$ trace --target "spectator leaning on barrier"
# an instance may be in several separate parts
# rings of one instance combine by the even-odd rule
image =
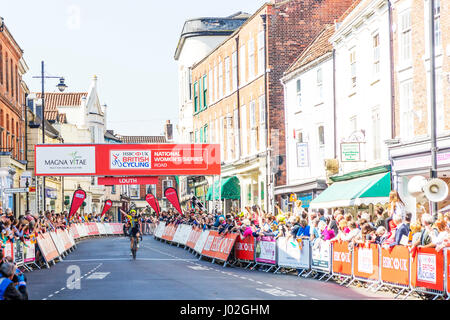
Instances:
[[[384,208],[380,206],[380,207],[377,208],[375,212],[376,214],[375,227],[377,228],[381,226],[386,227],[385,222],[384,212]]]
[[[388,245],[391,247],[397,245],[408,245],[409,239],[410,226],[412,214],[408,212],[407,212],[402,222],[401,216],[399,214],[395,214],[393,218],[397,226],[394,236],[394,241]]]
[[[434,225],[435,229],[436,228],[439,233],[436,235],[435,233],[430,235],[431,237],[431,242],[436,246],[440,246],[448,237],[448,228],[447,224],[444,219],[440,219],[442,220],[437,220]]]
[[[383,226],[379,226],[376,230],[375,234],[376,234],[375,240],[375,244],[382,245],[386,239],[387,239],[388,235],[386,228]]]
[[[412,250],[416,247],[435,247],[436,245],[432,243],[432,238],[437,237],[438,235],[438,230],[435,228],[433,228],[433,217],[429,214],[427,213],[422,215],[422,229],[419,235],[417,240],[413,243],[412,244]]]

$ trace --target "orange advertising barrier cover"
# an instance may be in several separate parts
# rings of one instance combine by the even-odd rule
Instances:
[[[47,263],[53,260],[59,256],[57,249],[49,233],[44,233],[46,234],[42,234],[38,235],[37,240],[38,245],[43,256]]]
[[[174,236],[177,229],[177,226],[173,225],[174,224],[169,224],[167,227],[166,225],[162,238],[168,241],[172,241]]]
[[[187,241],[186,244],[189,248],[194,249],[197,242],[202,233],[202,230],[198,228],[192,228],[192,229],[189,236]]]
[[[439,253],[433,248],[417,248],[417,253],[413,257],[411,263],[412,278],[411,283],[412,287],[430,289],[444,292],[444,255],[442,249]]]
[[[236,241],[235,251],[235,255],[236,259],[250,261],[254,261],[255,257],[254,258],[255,240],[253,236],[249,236],[243,239],[239,236]]]
[[[208,257],[225,261],[227,261],[230,253],[233,247],[237,237],[237,234],[219,235],[217,231],[210,231],[202,251],[202,255]]]
[[[447,273],[447,280],[446,278],[447,286],[446,284],[447,292],[447,296],[450,297],[450,249],[447,249],[445,250],[447,259],[446,258],[447,263],[446,267]]]
[[[57,234],[60,238],[64,247],[65,252],[66,251],[69,250],[72,246],[72,245],[66,233],[62,230],[58,229],[57,232]]]
[[[337,273],[339,274],[351,276],[352,274],[352,254],[349,249],[349,241],[333,241],[332,244],[332,269],[333,273]]]
[[[409,286],[409,282],[410,266],[409,262],[410,260],[410,256],[409,247],[398,245],[390,249],[381,248],[381,281],[400,285]]]
[[[379,252],[378,245],[374,244],[354,246],[354,270],[353,274],[356,277],[373,280],[379,280]]]

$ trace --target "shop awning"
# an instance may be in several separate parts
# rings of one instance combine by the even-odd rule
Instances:
[[[240,186],[238,178],[234,176],[235,177],[221,178],[220,198],[221,200],[225,199],[229,199],[236,200],[240,199]],[[219,200],[219,181],[217,180],[214,185],[214,196],[214,200]],[[211,185],[207,190],[206,200],[209,201],[213,200],[212,198],[213,188]]]
[[[380,174],[370,175],[338,182],[336,182],[321,193],[318,197],[311,201],[310,208],[314,209],[321,208],[348,207],[353,206],[376,204],[383,204],[389,202],[389,194],[391,190],[390,176],[390,172]]]

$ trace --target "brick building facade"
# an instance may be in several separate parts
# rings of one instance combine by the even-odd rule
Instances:
[[[390,147],[390,153],[393,165],[394,188],[398,190],[409,211],[416,214],[417,203],[416,199],[410,196],[407,189],[411,176],[420,175],[430,178],[431,158],[430,154],[431,146],[431,133],[430,50],[430,17],[429,0],[412,1],[408,0],[392,0],[393,49],[394,67],[393,71],[395,94],[395,138]],[[450,2],[446,0],[434,0],[433,14],[435,51],[435,84],[436,106],[436,124],[438,155],[438,177],[445,180],[448,184],[450,173],[450,111]],[[439,202],[439,208],[449,205],[449,201]],[[423,204],[428,210],[428,203]]]
[[[8,188],[19,187],[19,180],[21,175],[25,169],[25,158],[24,143],[25,129],[24,112],[25,96],[24,87],[22,83],[22,75],[26,72],[28,68],[22,57],[23,52],[5,25],[0,31],[0,158],[1,166],[0,189]],[[24,209],[24,196],[20,194],[7,194],[3,192],[0,195],[3,208],[10,208],[17,214]]]
[[[319,33],[325,24],[331,23],[350,7],[354,0],[339,0],[308,1],[292,0],[288,1],[273,1],[264,5],[258,10],[236,31],[206,57],[192,67],[194,118],[194,141],[198,143],[213,142],[222,144],[222,177],[238,176],[241,190],[240,203],[228,203],[238,209],[255,203],[266,208],[273,207],[273,186],[286,184],[284,93],[280,79],[286,70]],[[270,172],[274,173],[273,179]]]

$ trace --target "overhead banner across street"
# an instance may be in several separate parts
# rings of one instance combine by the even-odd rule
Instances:
[[[66,144],[62,145],[35,145],[35,157],[36,161],[35,172],[36,176],[118,176],[175,175],[220,175],[220,146],[216,144],[94,144],[90,145],[84,144]]]

